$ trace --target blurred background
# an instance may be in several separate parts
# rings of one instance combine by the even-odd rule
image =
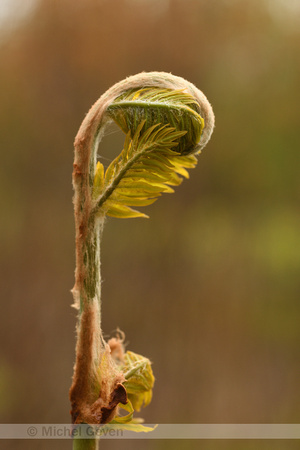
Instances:
[[[76,312],[71,308],[75,261],[71,173],[73,158],[73,141],[84,115],[97,98],[115,82],[141,71],[166,71],[187,78],[205,93],[213,106],[216,117],[216,128],[211,140],[200,157],[198,166],[173,195],[165,195],[155,204],[144,209],[151,219],[107,220],[102,243],[103,307],[103,329],[107,338],[119,327],[125,332],[128,348],[151,358],[156,379],[153,401],[141,414],[147,423],[300,423],[299,340],[300,247],[299,172],[300,2],[289,0],[0,0],[0,118],[1,152],[0,178],[1,212],[0,254],[1,280],[0,418],[2,423],[69,423],[69,393],[74,359]],[[142,441],[104,441],[100,448],[157,450],[166,449],[299,449],[298,441]],[[6,449],[71,449],[70,441],[1,441]],[[122,135],[113,130],[102,141],[99,152],[105,165],[122,150]]]

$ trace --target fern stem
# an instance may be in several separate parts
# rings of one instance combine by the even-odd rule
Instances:
[[[95,438],[83,439],[78,438],[74,438],[73,441],[73,450],[98,450],[99,448],[99,439]]]
[[[76,361],[73,378],[73,383],[70,392],[70,396],[72,404],[72,410],[73,422],[76,422],[80,407],[86,402],[91,405],[99,398],[99,392],[97,382],[97,372],[100,362],[101,356],[105,350],[105,343],[102,336],[101,325],[101,287],[100,264],[100,242],[103,225],[103,220],[98,219],[96,220],[89,220],[85,237],[81,236],[77,243],[82,245],[80,250],[83,260],[81,263],[81,273],[77,275],[81,282],[80,289],[75,295],[79,295],[80,303],[79,315],[77,329],[78,336],[76,350]]]

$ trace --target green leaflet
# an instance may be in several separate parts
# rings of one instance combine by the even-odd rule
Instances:
[[[103,429],[103,434],[105,434],[105,431],[109,429],[134,431],[135,432],[149,432],[154,430],[157,426],[151,427],[142,425],[143,419],[137,418],[133,418],[134,410],[132,404],[129,399],[127,404],[119,403],[119,409],[123,409],[125,411],[129,413],[125,415],[119,414],[108,424],[101,428],[101,432]]]
[[[141,217],[148,218],[148,216],[133,209],[127,206],[108,200],[106,203],[106,214],[112,217],[119,218],[134,218]]]
[[[108,424],[103,426],[101,426],[99,434],[100,436],[103,435],[105,436],[109,431],[110,430],[121,430],[135,432],[149,432],[154,430],[157,426],[157,425],[151,427],[143,425],[133,419],[133,420],[127,423],[121,423],[115,420],[114,420]]]
[[[152,390],[154,383],[154,378],[150,361],[146,358],[131,351],[127,351],[124,356],[124,365],[122,369],[126,379],[124,385],[129,399],[134,409],[139,411],[143,405],[146,406],[151,402],[152,396]]]
[[[182,181],[182,177],[188,178],[187,168],[195,167],[197,160],[193,155],[182,155],[173,149],[178,147],[178,140],[186,135],[186,131],[178,131],[167,125],[156,124],[143,131],[146,122],[145,118],[137,126],[132,138],[129,130],[126,135],[124,148],[119,156],[113,160],[105,172],[102,164],[98,162],[96,168],[94,180],[92,197],[95,203],[94,211],[96,215],[101,212],[113,217],[122,218],[149,217],[131,208],[131,206],[145,206],[155,202],[162,193],[171,193],[175,191],[169,186],[178,186]]]
[[[154,428],[146,428],[141,425],[144,419],[138,418],[133,418],[134,411],[140,411],[141,407],[149,404],[152,398],[152,391],[155,379],[152,371],[151,364],[148,358],[130,351],[122,354],[121,359],[116,359],[119,370],[124,374],[125,380],[123,384],[126,390],[128,400],[126,404],[119,403],[118,408],[118,413],[108,425],[117,426],[129,425],[132,427],[126,428],[135,431],[150,431]],[[123,414],[119,412],[123,409]],[[127,414],[123,415],[125,410]]]
[[[134,409],[130,401],[128,401],[127,404],[125,404],[119,403],[118,407],[128,412],[130,414],[122,415],[118,415],[109,423],[117,423],[121,424],[128,423],[132,422],[133,419]]]
[[[98,161],[96,168],[94,179],[93,188],[93,198],[96,199],[101,193],[103,189],[104,185],[104,165],[99,162]]]

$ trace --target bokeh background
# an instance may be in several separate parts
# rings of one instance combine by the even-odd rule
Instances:
[[[76,312],[71,307],[74,276],[74,232],[71,179],[74,137],[85,114],[96,99],[111,85],[127,76],[142,71],[163,70],[186,78],[204,91],[212,104],[216,115],[216,127],[211,141],[200,156],[198,166],[173,195],[165,195],[155,204],[144,209],[151,219],[107,220],[102,246],[103,306],[103,328],[107,338],[119,327],[125,332],[128,348],[151,358],[156,378],[153,402],[141,413],[147,423],[299,423],[299,337],[300,246],[299,171],[300,3],[290,0],[0,0],[0,25],[1,241],[0,414],[2,423],[69,423],[69,394],[74,358]],[[298,441],[144,441],[106,441],[101,444],[102,449],[199,449],[300,449]],[[1,449],[71,449],[70,441],[1,441]],[[101,143],[99,152],[105,165],[121,150],[123,135],[112,129]]]

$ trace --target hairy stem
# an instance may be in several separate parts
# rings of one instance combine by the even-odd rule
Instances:
[[[105,127],[104,113],[107,105],[112,100],[107,100],[105,94],[91,109],[84,120],[75,139],[75,155],[73,176],[76,242],[76,258],[75,285],[73,289],[74,305],[79,310],[77,328],[76,358],[72,383],[70,393],[72,422],[76,424],[84,423],[95,424],[106,423],[114,416],[118,403],[127,401],[125,388],[121,384],[124,378],[115,368],[111,357],[109,348],[102,337],[101,324],[101,290],[100,267],[100,241],[104,220],[104,216],[92,214],[94,206],[92,198],[92,192],[98,143]],[[105,363],[104,368],[100,366],[104,357]]]
[[[103,220],[97,218],[97,221],[91,220],[88,227],[86,237],[82,242],[82,274],[84,275],[81,283],[79,292],[80,302],[80,307],[78,323],[78,337],[76,351],[76,362],[73,379],[76,380],[76,384],[72,386],[72,396],[74,401],[87,402],[91,404],[96,401],[99,396],[97,378],[97,372],[100,362],[101,355],[105,350],[105,344],[102,336],[101,325],[101,288],[100,265],[100,243],[101,233],[103,226]],[[76,421],[76,417],[73,417],[73,421]]]

